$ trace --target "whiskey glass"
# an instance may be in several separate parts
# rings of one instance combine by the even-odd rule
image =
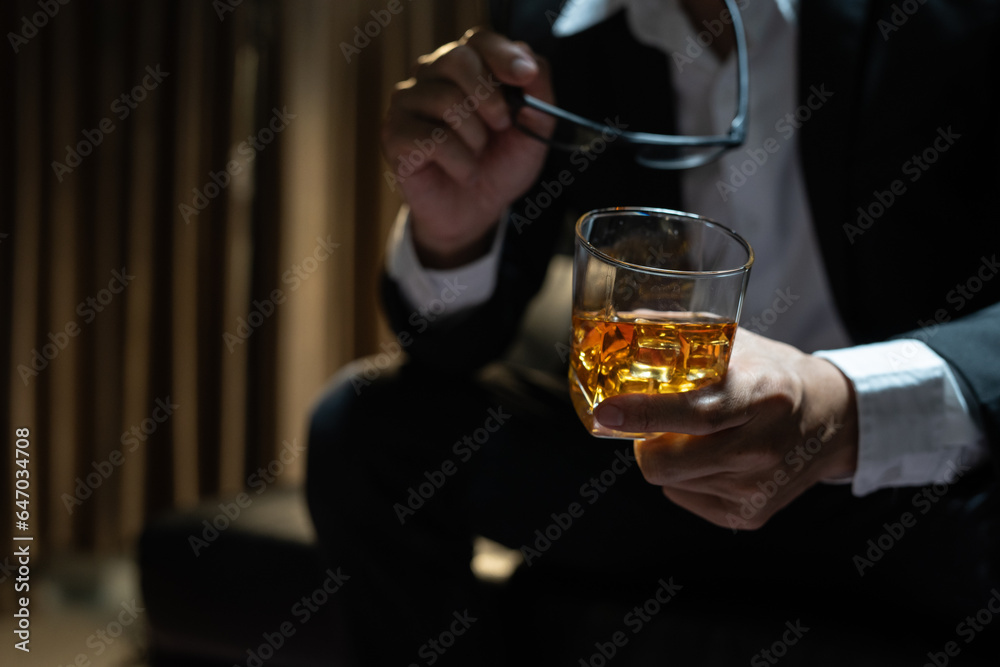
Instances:
[[[604,427],[594,420],[593,409],[608,397],[627,393],[662,394],[692,391],[721,380],[726,374],[754,255],[749,243],[724,225],[699,215],[671,210],[640,207],[620,207],[591,211],[580,218],[576,226],[573,278],[572,337],[569,370],[569,389],[574,406],[587,431],[598,437],[644,439],[658,434],[624,432]]]

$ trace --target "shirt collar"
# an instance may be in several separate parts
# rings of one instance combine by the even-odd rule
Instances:
[[[569,0],[563,6],[556,21],[553,25],[553,33],[558,37],[573,35],[597,24],[608,18],[620,9],[630,4],[630,0]]]
[[[683,44],[694,28],[687,19],[687,15],[681,11],[679,0],[567,0],[553,26],[553,32],[558,38],[575,34],[602,22],[623,8],[629,11],[631,30],[636,33],[637,38],[648,37],[649,30],[661,27],[667,31],[660,42],[664,44],[677,45]],[[787,21],[796,22],[799,0],[739,0],[738,5],[743,10],[750,10],[750,5],[758,3],[776,6]],[[754,11],[742,11],[749,42],[755,41],[763,30],[765,21],[755,19],[766,16],[768,12]],[[685,18],[683,25],[671,19],[679,13]],[[648,42],[649,38],[641,40]]]

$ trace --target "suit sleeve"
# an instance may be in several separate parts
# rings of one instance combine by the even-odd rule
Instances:
[[[903,336],[920,339],[950,364],[964,386],[966,397],[987,438],[995,467],[1000,473],[1000,303],[995,303],[963,318],[908,333]]]
[[[526,307],[543,282],[558,238],[567,223],[562,200],[555,200],[550,207],[542,210],[535,204],[541,186],[537,185],[512,205],[500,257],[495,290],[489,300],[482,304],[434,321],[416,314],[397,283],[383,270],[380,280],[380,289],[384,310],[390,325],[413,362],[433,364],[435,370],[453,373],[469,373],[502,356],[516,336]],[[562,161],[550,158],[538,184],[549,182]]]

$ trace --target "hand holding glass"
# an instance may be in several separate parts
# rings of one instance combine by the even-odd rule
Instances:
[[[720,380],[726,373],[753,257],[751,246],[734,232],[702,216],[663,209],[639,208],[616,208],[591,211],[577,222],[573,290],[573,336],[569,372],[570,394],[577,412],[587,429],[595,436],[618,438],[648,438],[658,434],[620,432],[601,426],[593,417],[593,409],[606,398],[625,393],[664,394],[694,390]]]

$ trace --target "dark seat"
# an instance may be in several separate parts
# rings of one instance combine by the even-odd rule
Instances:
[[[343,657],[343,638],[334,629],[340,626],[336,592],[340,577],[323,566],[301,488],[275,488],[259,496],[250,495],[251,503],[242,509],[232,498],[206,503],[192,510],[166,513],[150,522],[141,535],[138,554],[144,600],[148,616],[150,661],[153,666],[222,667],[266,665],[276,667],[335,667],[346,664]]]
[[[144,603],[149,623],[150,664],[154,667],[347,667],[336,590],[338,573],[322,563],[301,488],[272,489],[228,521],[227,529],[212,531],[205,526],[226,526],[219,501],[189,511],[170,512],[148,523],[138,547]],[[666,655],[672,665],[772,664],[760,652],[776,647],[782,665],[856,665],[864,667],[922,664],[927,646],[944,648],[946,634],[939,641],[920,640],[920,631],[914,627],[903,630],[888,617],[881,626],[858,628],[853,618],[831,619],[816,616],[816,609],[795,608],[796,615],[783,614],[763,590],[750,604],[683,589],[640,628],[634,618],[616,639],[596,631],[625,617],[644,591],[653,599],[656,585],[609,592],[605,587],[583,586],[543,567],[520,568],[511,580],[505,603],[519,610],[519,620],[511,629],[525,649],[541,655],[554,648],[552,637],[588,639],[593,656],[581,656],[589,664],[603,664],[616,652],[618,663],[640,667],[664,664]],[[996,663],[979,651],[963,646],[962,659],[948,664],[987,665]]]

